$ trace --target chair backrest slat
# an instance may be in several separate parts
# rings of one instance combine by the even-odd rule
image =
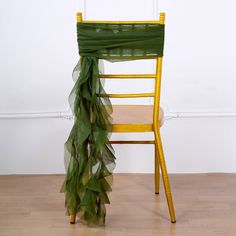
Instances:
[[[97,77],[101,78],[114,79],[154,79],[156,78],[156,74],[101,74]]]

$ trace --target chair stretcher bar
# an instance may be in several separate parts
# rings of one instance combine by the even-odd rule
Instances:
[[[150,140],[138,141],[134,141],[128,140],[126,141],[109,141],[110,144],[155,144],[155,141],[154,140]]]
[[[131,98],[146,97],[155,97],[155,93],[142,93],[140,94],[98,94],[98,96],[102,97],[117,98]]]
[[[164,24],[165,14],[164,12],[160,13],[160,20],[155,20],[139,21],[108,21],[110,20],[106,21],[92,20],[83,20],[81,11],[76,14],[77,22],[80,23],[93,23],[110,24]]]
[[[102,78],[124,78],[139,79],[147,78],[150,79],[156,78],[156,74],[101,74],[97,77]]]
[[[83,20],[82,23],[92,23],[107,24],[160,24],[160,21],[151,20],[147,21],[107,21],[91,20]],[[80,16],[77,15],[77,22],[81,23]]]

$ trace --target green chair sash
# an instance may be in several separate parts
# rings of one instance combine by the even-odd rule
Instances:
[[[148,58],[152,58],[163,55],[164,37],[164,25],[158,24],[112,24],[90,23],[77,23],[77,31],[79,50],[82,60],[78,63],[73,72],[73,76],[75,84],[70,94],[69,98],[74,117],[74,124],[65,145],[65,150],[69,157],[69,164],[67,168],[67,174],[63,185],[60,191],[65,192],[65,205],[67,209],[67,214],[77,214],[82,222],[92,225],[104,225],[106,213],[105,204],[110,204],[108,194],[111,190],[112,176],[112,172],[115,166],[115,159],[113,147],[109,143],[109,136],[111,132],[112,124],[111,114],[112,112],[112,106],[108,97],[101,97],[100,94],[105,94],[101,81],[98,78],[99,73],[98,64],[98,59],[115,60],[131,60]]]

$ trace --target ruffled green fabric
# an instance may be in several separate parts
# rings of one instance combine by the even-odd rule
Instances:
[[[91,225],[104,225],[105,221],[106,210],[104,204],[110,203],[107,194],[111,190],[111,178],[109,178],[115,166],[115,159],[113,147],[108,143],[108,137],[111,130],[111,119],[110,115],[112,108],[107,98],[102,98],[96,95],[104,92],[102,85],[98,79],[98,59],[95,57],[83,57],[81,71],[70,96],[74,97],[74,106],[73,110],[75,118],[74,124],[71,131],[68,139],[65,144],[65,148],[71,155],[70,161],[67,171],[66,181],[63,190],[66,194],[66,205],[68,214],[78,214],[82,221]],[[74,74],[78,71],[76,66]]]
[[[115,159],[113,147],[109,143],[109,134],[111,133],[112,123],[111,115],[112,111],[112,107],[108,97],[101,97],[100,95],[105,93],[101,82],[98,78],[99,73],[98,60],[100,58],[111,60],[115,60],[151,58],[158,56],[162,56],[163,52],[164,38],[164,25],[152,24],[116,24],[98,24],[78,23],[77,27],[79,50],[82,60],[78,63],[73,72],[73,76],[75,84],[69,97],[72,111],[74,115],[74,123],[68,138],[65,144],[65,151],[68,158],[69,162],[66,166],[67,174],[60,192],[65,192],[65,205],[67,209],[67,214],[77,214],[81,222],[91,225],[104,225],[105,221],[106,211],[105,204],[110,204],[108,194],[111,190],[112,178],[112,172],[115,166]]]

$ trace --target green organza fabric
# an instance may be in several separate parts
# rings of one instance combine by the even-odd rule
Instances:
[[[152,58],[163,55],[164,37],[164,25],[156,24],[123,24],[77,23],[77,30],[79,53],[82,58],[73,71],[73,77],[75,84],[69,96],[69,100],[74,117],[74,123],[68,138],[65,144],[65,155],[68,159],[66,166],[67,175],[60,191],[65,193],[65,205],[67,209],[67,214],[77,214],[81,222],[91,225],[104,225],[106,213],[105,204],[109,203],[108,193],[111,191],[112,177],[112,172],[115,166],[115,160],[114,151],[109,141],[112,125],[111,112],[112,114],[112,106],[108,97],[102,97],[101,94],[105,94],[101,80],[97,78],[99,74],[98,59],[113,60],[131,60],[147,58]]]
[[[151,58],[163,55],[164,37],[164,25],[158,24],[103,24],[77,23],[77,37],[79,45],[79,49],[80,55],[105,59],[118,59],[122,60],[127,59],[132,60],[136,59]]]

